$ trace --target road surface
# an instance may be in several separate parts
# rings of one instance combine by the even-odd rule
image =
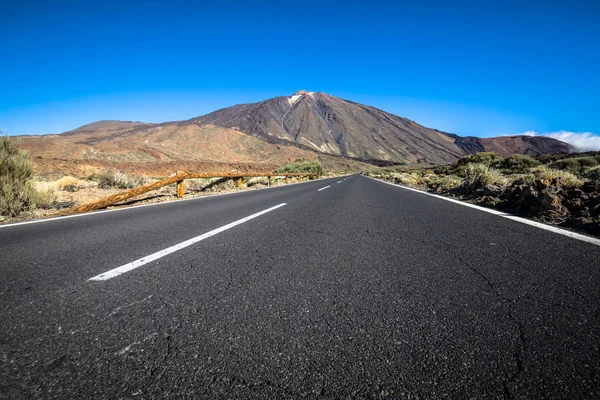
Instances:
[[[297,398],[600,398],[600,246],[357,175],[306,183],[0,228],[0,398]]]

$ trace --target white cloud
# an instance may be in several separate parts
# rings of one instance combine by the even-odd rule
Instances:
[[[545,133],[540,133],[533,131],[528,131],[523,133],[523,135],[534,136],[546,136],[572,144],[581,151],[585,151],[600,150],[600,136],[587,132],[572,132],[564,131]]]

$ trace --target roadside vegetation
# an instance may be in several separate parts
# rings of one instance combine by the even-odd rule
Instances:
[[[39,208],[47,208],[54,202],[55,194],[55,188],[51,186],[43,187],[37,186],[34,181],[34,172],[32,164],[28,161],[27,156],[24,152],[20,151],[17,142],[13,139],[6,136],[0,136],[0,219],[7,216],[12,217],[18,215],[24,211]]]
[[[567,154],[551,157],[532,157],[521,155],[515,155],[504,158],[489,152],[465,156],[453,164],[429,168],[419,168],[403,166],[372,169],[366,175],[400,184],[419,188],[431,192],[456,197],[482,205],[503,210],[549,223],[584,231],[600,237],[600,152],[592,152],[580,154]]]
[[[129,189],[144,185],[144,184],[148,183],[148,179],[142,176],[127,174],[121,171],[113,170],[104,170],[100,174],[91,176],[91,180],[98,181],[98,188],[108,188]]]
[[[12,222],[49,216],[63,209],[90,202],[129,189],[151,183],[160,177],[153,179],[140,175],[127,173],[117,169],[106,169],[83,176],[61,175],[58,171],[42,176],[35,176],[32,160],[28,160],[26,153],[20,150],[17,142],[12,138],[0,136],[0,222]],[[238,190],[237,179],[227,178],[208,178],[185,180],[185,197],[195,197]],[[298,159],[278,169],[273,173],[324,173],[321,162]],[[169,185],[125,202],[125,205],[163,201],[171,199],[177,195],[175,185]],[[271,181],[264,177],[243,177],[243,189],[254,189],[285,184],[285,179],[280,176],[272,176]],[[298,178],[292,177],[290,181],[295,182]]]
[[[316,161],[307,161],[298,159],[293,162],[274,171],[277,173],[315,173],[321,175],[323,172],[323,168],[320,162]]]

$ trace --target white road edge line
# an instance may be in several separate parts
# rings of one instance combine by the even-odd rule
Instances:
[[[328,186],[318,189],[317,191],[321,191],[326,189],[330,187],[332,185],[328,185]]]
[[[565,236],[599,246],[600,246],[600,239],[595,238],[553,226],[516,216],[512,214],[468,203],[458,200],[427,192],[395,184],[367,176],[367,178],[403,189],[412,191],[458,204],[463,206],[472,208],[502,217],[518,222],[536,227],[545,230]]]
[[[90,278],[89,281],[102,281],[110,279],[125,273],[170,254],[192,245],[217,234],[232,228],[243,223],[277,209],[286,205],[288,203],[283,203],[241,219],[188,240],[162,250],[111,270]]]
[[[288,187],[294,185],[299,185],[312,183],[316,183],[318,181],[306,181],[302,182],[295,182],[280,186],[273,186],[250,190],[246,190],[234,192],[213,194],[206,196],[175,200],[149,204],[144,204],[135,206],[119,208],[107,210],[102,210],[72,215],[56,217],[44,218],[27,221],[3,224],[0,224],[0,229],[9,227],[33,224],[47,222],[57,220],[67,219],[90,216],[105,213],[115,212],[128,210],[145,207],[158,206],[164,206],[170,204],[177,204],[182,202],[207,199],[220,196],[224,196],[251,193],[255,191],[282,188]],[[321,180],[332,179],[334,178],[327,178]]]

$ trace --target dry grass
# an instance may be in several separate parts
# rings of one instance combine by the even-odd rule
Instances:
[[[58,191],[60,187],[56,181],[55,182],[35,181],[34,186],[36,192],[35,201],[37,208],[47,209],[51,208],[51,207],[58,198]]]
[[[72,176],[65,176],[55,181],[57,186],[59,190],[63,190],[68,186],[73,186],[78,187],[81,185],[81,181],[79,179]]]

